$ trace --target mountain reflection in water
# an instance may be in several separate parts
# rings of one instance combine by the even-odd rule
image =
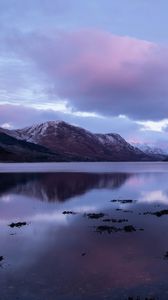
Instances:
[[[120,187],[132,175],[123,173],[102,174],[88,173],[30,173],[28,174],[24,173],[22,174],[15,173],[11,174],[0,174],[0,195],[9,191],[16,194],[21,194],[32,197],[37,198],[43,201],[63,201],[67,200],[72,197],[83,194],[90,190],[95,189],[102,189],[106,188],[111,189],[116,189]]]
[[[137,173],[138,165],[134,164],[134,171],[117,173],[85,173],[79,172],[59,173],[24,173],[0,174],[0,284],[1,290],[0,299],[5,300],[124,300],[132,299],[137,300],[151,299],[168,300],[168,286],[167,282],[168,274],[168,190],[167,186],[168,178],[168,172],[145,172]],[[158,164],[151,165],[156,169]]]

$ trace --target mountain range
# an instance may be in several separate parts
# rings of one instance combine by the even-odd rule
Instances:
[[[166,149],[158,147],[155,146],[157,145],[152,145],[144,143],[145,144],[135,143],[130,143],[135,147],[137,147],[144,152],[149,155],[151,155],[157,159],[164,160],[166,156],[167,158],[168,156],[168,151],[166,151]]]
[[[118,134],[114,133],[100,134],[95,134],[82,128],[69,124],[63,121],[51,121],[16,130],[11,130],[0,128],[0,161],[24,162],[47,161],[124,161],[147,161],[162,160],[166,159],[167,155],[162,153],[162,154],[150,151],[146,151],[130,144]]]

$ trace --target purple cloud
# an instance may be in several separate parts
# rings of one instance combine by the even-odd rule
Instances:
[[[53,95],[68,99],[69,102],[74,109],[88,111],[92,111],[108,115],[116,116],[120,114],[126,115],[134,119],[161,119],[167,117],[168,101],[167,103],[168,91],[167,78],[168,74],[167,51],[161,47],[149,42],[125,37],[115,36],[107,32],[92,30],[84,30],[76,32],[65,32],[59,31],[53,32],[47,35],[37,33],[25,34],[16,33],[6,39],[6,51],[10,47],[15,54],[22,60],[27,59],[34,63],[37,69],[46,78],[46,84],[45,91],[49,96]]]

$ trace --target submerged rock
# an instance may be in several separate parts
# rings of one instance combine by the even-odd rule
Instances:
[[[160,217],[164,215],[168,215],[168,210],[160,210],[162,211],[150,212],[145,212],[142,214],[147,215],[154,215],[158,217]]]
[[[17,223],[13,223],[9,224],[9,227],[13,228],[16,227],[20,228],[21,227],[27,225],[27,222],[15,222]]]
[[[115,219],[111,218],[113,219],[103,219],[103,222],[107,222],[118,223],[128,222],[128,219]]]
[[[136,201],[137,200],[127,199],[120,200],[118,199],[114,199],[110,201],[114,203],[128,204],[135,203]]]
[[[131,232],[136,231],[135,227],[131,225],[127,225],[129,226],[124,226],[123,230],[126,232]]]
[[[151,297],[147,298],[149,297],[142,298],[138,297],[128,297],[128,300],[142,300],[140,299],[144,300],[142,299],[147,300],[155,300],[157,299],[152,297],[151,299]]]
[[[77,213],[70,211],[64,211],[61,213],[65,215],[66,214],[76,215],[75,214]]]
[[[2,256],[0,256],[0,266],[2,269],[3,265],[2,267],[2,262],[4,259],[4,257]]]
[[[106,215],[103,213],[89,213],[85,215],[90,219],[98,219],[103,217]]]
[[[114,226],[102,225],[96,227],[96,232],[101,233],[106,232],[110,234],[110,233],[119,232],[123,231],[128,233],[129,232],[134,232],[138,230],[140,231],[144,231],[143,230],[142,228],[138,229],[137,230],[134,226],[130,225],[124,226],[123,228],[119,228]]]
[[[167,261],[168,257],[168,250],[164,256],[164,260],[165,258]]]
[[[125,210],[118,208],[117,207],[116,211],[121,211],[127,213],[133,213],[133,211],[131,210]]]
[[[102,233],[105,232],[109,233],[121,231],[121,229],[113,226],[101,225],[96,228],[96,232]]]

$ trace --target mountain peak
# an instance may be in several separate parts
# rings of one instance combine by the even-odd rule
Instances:
[[[91,161],[111,161],[148,160],[149,158],[144,152],[132,146],[123,139],[120,135],[115,133],[101,134],[95,134],[89,131],[82,128],[65,122],[61,120],[54,121],[45,122],[21,129],[15,130],[8,130],[8,134],[14,137],[19,140],[22,140],[43,146],[47,148],[55,153],[69,157],[76,160]]]
[[[17,129],[17,131],[26,130],[34,130],[40,128],[45,128],[52,127],[50,126],[56,127],[61,124],[67,124],[63,121],[61,120],[58,120],[54,121],[47,121],[42,123],[38,123],[31,126],[24,127],[23,129]]]

